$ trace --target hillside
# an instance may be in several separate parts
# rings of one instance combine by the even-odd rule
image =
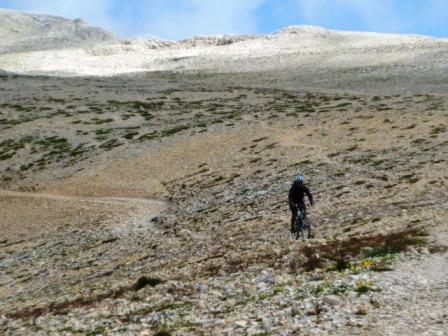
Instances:
[[[69,48],[79,48],[106,41],[112,41],[116,40],[114,35],[100,28],[91,27],[86,23],[81,20],[71,20],[60,17],[38,14],[27,13],[11,10],[0,9],[0,54],[19,53],[34,51],[51,50],[61,50]]]
[[[166,331],[176,335],[211,333],[232,335],[299,332],[379,335],[388,332],[413,335],[429,330],[436,334],[444,329],[447,310],[446,302],[447,174],[447,96],[430,94],[381,96],[304,92],[289,90],[239,87],[216,74],[199,78],[154,74],[138,78],[74,79],[6,77],[3,82],[0,154],[1,188],[2,228],[1,254],[1,329],[9,335],[45,332],[79,334],[117,334]],[[292,177],[299,172],[305,175],[318,203],[309,212],[314,228],[314,239],[296,242],[288,234],[289,221],[286,197]]]

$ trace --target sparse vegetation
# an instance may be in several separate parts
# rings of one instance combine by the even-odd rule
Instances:
[[[389,308],[381,278],[394,276],[408,259],[418,262],[431,253],[445,253],[443,245],[435,245],[420,227],[433,228],[443,216],[444,149],[447,143],[443,112],[445,97],[438,100],[441,110],[432,109],[435,100],[422,96],[382,96],[327,94],[263,87],[234,87],[224,81],[226,75],[187,75],[196,82],[186,84],[184,74],[153,74],[141,78],[99,79],[70,79],[70,83],[49,88],[52,79],[31,94],[38,98],[23,97],[0,108],[0,160],[4,189],[20,189],[34,195],[42,188],[72,195],[87,195],[81,200],[28,197],[25,203],[37,224],[47,208],[59,209],[38,228],[46,233],[27,241],[25,229],[20,238],[0,240],[7,262],[12,263],[7,275],[11,288],[22,288],[5,298],[9,319],[19,319],[27,326],[39,316],[43,324],[57,319],[67,324],[67,333],[132,333],[132,326],[149,325],[152,332],[197,333],[207,328],[221,331],[223,320],[243,331],[256,324],[262,335],[264,323],[273,325],[268,313],[286,314],[288,321],[321,319],[326,322],[336,310],[347,320],[362,321],[357,309],[344,309],[363,301],[370,308],[358,310],[369,315]],[[292,175],[304,173],[316,198],[316,206],[309,213],[316,235],[313,239],[295,242],[288,237],[288,206],[285,199]],[[169,199],[170,209],[153,218],[139,207],[148,198]],[[90,326],[69,329],[69,318],[77,322],[81,315]],[[128,208],[120,196],[142,198]],[[16,205],[18,197],[2,197],[5,206]],[[103,195],[117,197],[110,203],[104,202]],[[151,85],[163,80],[164,88]],[[45,186],[35,183],[46,177]],[[91,94],[80,90],[86,86]]]

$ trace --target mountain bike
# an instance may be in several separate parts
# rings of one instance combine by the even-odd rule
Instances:
[[[308,219],[304,214],[304,208],[297,206],[297,213],[295,217],[294,226],[294,232],[292,233],[297,241],[300,236],[300,233],[302,233],[302,237],[305,238],[305,234],[304,232],[306,229],[307,233],[307,238],[310,239],[311,237],[311,224]]]

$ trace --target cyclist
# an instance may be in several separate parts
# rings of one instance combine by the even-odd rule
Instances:
[[[291,231],[293,234],[295,229],[294,224],[299,208],[302,212],[304,220],[306,216],[306,208],[304,198],[306,193],[308,198],[311,205],[314,205],[313,197],[306,185],[304,183],[304,177],[300,175],[295,177],[293,184],[289,192],[288,198],[291,212],[292,212],[291,225]]]

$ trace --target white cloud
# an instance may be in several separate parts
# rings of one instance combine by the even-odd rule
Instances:
[[[360,0],[356,1],[344,0],[338,0],[342,5],[349,6],[358,13],[360,17],[371,30],[382,31],[402,31],[406,25],[404,18],[399,15],[394,5],[394,1],[386,0]]]
[[[399,0],[295,0],[303,18],[309,22],[327,22],[334,25],[340,25],[348,22],[348,25],[356,26],[360,26],[368,30],[382,32],[412,32],[423,31],[427,28],[435,25],[434,22],[438,22],[438,24],[445,24],[448,19],[448,1],[442,0],[411,1],[407,2]]]
[[[448,20],[448,0],[426,0],[422,2],[415,0],[407,2],[403,0],[0,0],[0,6],[63,16],[70,18],[81,18],[90,23],[116,33],[121,36],[137,35],[152,36],[171,39],[180,39],[198,35],[206,35],[228,33],[256,33],[261,25],[257,17],[257,10],[264,7],[281,6],[291,13],[290,18],[296,16],[298,22],[302,22],[336,28],[355,30],[359,29],[386,32],[397,32],[440,31]],[[282,23],[282,15],[277,14],[273,21]],[[402,8],[408,8],[407,12],[403,12]],[[270,26],[268,21],[265,25]]]
[[[344,20],[356,20],[368,29],[380,31],[396,31],[403,28],[403,23],[399,16],[395,15],[394,5],[394,1],[386,0],[296,0],[302,15],[308,22],[319,22],[340,23]]]
[[[181,6],[163,6],[161,1],[156,2],[162,6],[150,7],[145,8],[148,19],[144,24],[144,30],[160,36],[167,36],[173,38],[182,38],[195,35],[231,33],[254,33],[257,31],[256,10],[263,0],[229,0],[225,1],[213,0],[206,1],[196,0],[184,0]]]
[[[229,0],[225,1],[217,0],[137,0],[133,1],[125,0],[92,0],[88,1],[72,0],[14,0],[0,1],[0,6],[15,8],[23,10],[56,15],[72,18],[81,18],[94,25],[100,26],[121,35],[143,35],[158,36],[163,38],[176,39],[185,38],[194,35],[202,35],[226,33],[253,33],[257,31],[256,16],[255,12],[257,8],[264,0]]]

